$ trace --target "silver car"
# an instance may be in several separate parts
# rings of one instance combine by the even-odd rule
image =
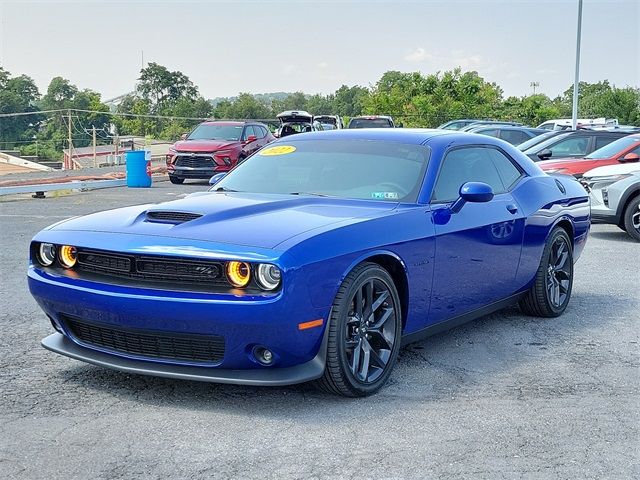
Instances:
[[[625,164],[605,166],[596,168],[585,173],[581,181],[590,194],[591,200],[591,214],[593,223],[604,223],[616,225],[627,232],[635,241],[640,241],[640,163]]]

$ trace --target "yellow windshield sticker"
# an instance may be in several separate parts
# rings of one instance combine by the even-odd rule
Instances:
[[[289,145],[274,146],[269,147],[260,151],[258,155],[268,156],[285,155],[296,151],[296,147]]]

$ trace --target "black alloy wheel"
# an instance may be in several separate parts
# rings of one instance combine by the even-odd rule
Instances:
[[[329,323],[327,357],[324,375],[317,381],[317,385],[325,391],[349,397],[365,396],[374,393],[384,385],[395,363],[400,346],[402,322],[401,308],[398,294],[392,278],[386,270],[374,263],[362,263],[350,272],[340,286],[333,305]]]
[[[520,308],[529,315],[544,317],[556,317],[562,314],[568,305],[571,296],[573,281],[573,247],[567,231],[560,227],[555,227],[549,235],[542,254],[542,258],[531,288],[520,301]]]
[[[570,264],[570,246],[567,241],[563,236],[558,236],[552,245],[547,270],[546,287],[548,298],[552,305],[556,308],[560,308],[567,300],[570,290],[572,271]]]
[[[344,345],[351,373],[358,381],[367,384],[372,384],[382,375],[390,360],[396,338],[397,313],[392,301],[390,288],[381,280],[377,278],[369,278],[359,286],[350,300],[350,306],[345,327],[345,333]]]

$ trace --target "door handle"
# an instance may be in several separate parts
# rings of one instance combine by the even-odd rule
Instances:
[[[506,206],[507,210],[512,214],[516,214],[518,210],[517,206],[514,205],[514,204],[510,204]]]

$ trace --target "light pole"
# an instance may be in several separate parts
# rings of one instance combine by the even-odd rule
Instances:
[[[578,98],[579,94],[579,70],[580,58],[581,36],[582,12],[582,8],[583,0],[578,0],[578,19],[577,28],[576,49],[575,72],[573,94],[572,117],[572,129],[576,131],[577,123]]]
[[[537,94],[536,93],[536,88],[539,87],[540,83],[536,81],[534,81],[530,83],[530,85],[533,89],[533,95]]]

